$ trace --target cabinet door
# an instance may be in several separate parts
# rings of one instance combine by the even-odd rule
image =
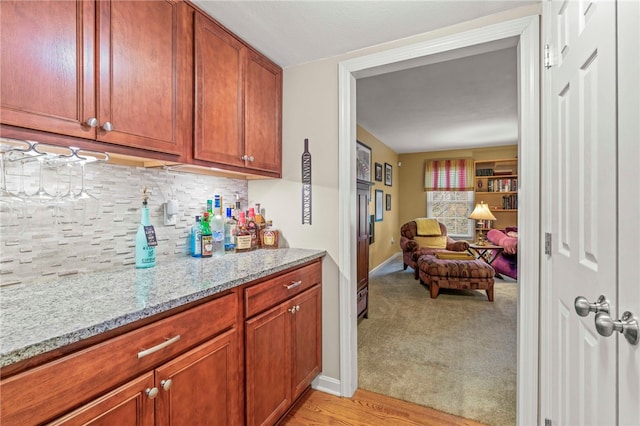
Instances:
[[[255,425],[274,424],[287,410],[292,402],[291,385],[291,311],[292,304],[287,301],[266,312],[247,321],[245,326],[246,374],[246,423],[251,426]]]
[[[156,404],[156,426],[166,425],[240,425],[242,421],[241,395],[242,385],[239,374],[240,362],[237,331],[233,329],[221,335],[166,364],[156,369],[156,385],[160,391]]]
[[[321,321],[321,286],[316,286],[291,300],[290,305],[295,306],[296,312],[291,317],[293,323],[292,330],[292,376],[293,396],[294,400],[309,386],[311,382],[321,371],[322,334]]]
[[[80,425],[103,426],[121,425],[142,426],[154,426],[154,401],[145,393],[154,387],[154,379],[153,374],[149,372],[94,401],[55,421],[49,425],[62,425],[67,426]]]
[[[182,153],[189,123],[183,123],[181,111],[186,105],[185,96],[192,96],[184,90],[187,75],[181,55],[187,54],[177,46],[186,31],[181,24],[182,5],[174,1],[154,0],[150,1],[102,1],[98,3],[98,43],[99,47],[98,66],[99,85],[98,100],[98,121],[97,140],[104,142],[178,155]],[[113,130],[105,130],[106,123],[110,123]]]
[[[194,140],[193,159],[240,167],[244,166],[243,117],[242,101],[243,97],[244,59],[246,48],[243,44],[209,19],[196,12],[194,39],[195,95]]]
[[[2,123],[26,128],[91,139],[95,139],[95,129],[83,124],[90,118],[95,116],[95,72],[94,68],[95,16],[95,2],[75,1],[38,2],[30,1],[2,1],[0,17],[0,76],[0,119]]]
[[[282,70],[274,64],[254,52],[249,52],[248,56],[245,89],[245,119],[244,123],[245,135],[245,141],[246,167],[257,170],[277,173],[279,177],[281,170],[281,120],[282,98]]]

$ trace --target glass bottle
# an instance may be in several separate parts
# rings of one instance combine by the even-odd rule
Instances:
[[[228,207],[226,210],[226,219],[224,227],[225,241],[224,248],[225,246],[225,253],[234,253],[236,245],[236,232],[237,222],[233,219],[232,212],[232,207]]]
[[[279,246],[279,231],[272,227],[272,221],[270,220],[266,222],[266,227],[260,231],[261,247],[267,249],[277,249]]]
[[[190,246],[191,256],[196,257],[201,257],[201,238],[202,232],[200,216],[196,214],[195,218],[195,222],[192,226],[190,236]]]
[[[225,254],[224,240],[225,236],[224,232],[224,228],[225,222],[222,216],[221,211],[221,199],[220,195],[215,195],[214,200],[214,209],[210,225],[212,236],[213,252],[213,256],[221,256]]]
[[[203,219],[201,222],[202,231],[201,234],[201,257],[212,257],[213,253],[213,240],[211,231],[210,226],[210,216],[209,212],[203,212]]]
[[[239,214],[236,230],[236,252],[246,252],[252,250],[252,237],[250,232],[247,228],[245,213],[240,211]]]
[[[141,211],[141,220],[136,234],[135,247],[135,264],[136,268],[147,268],[155,266],[156,262],[156,252],[155,247],[157,244],[155,237],[155,231],[150,222],[149,210],[147,205],[148,201],[148,197],[145,187],[143,194],[143,201]]]
[[[251,234],[251,250],[255,250],[255,249],[259,248],[259,229],[258,225],[255,220],[255,215],[254,208],[249,208],[248,216],[246,224],[247,228]]]

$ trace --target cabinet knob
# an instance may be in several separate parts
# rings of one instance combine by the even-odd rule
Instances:
[[[86,124],[90,127],[94,128],[98,126],[99,123],[97,119],[98,118],[92,117],[86,121]]]
[[[171,390],[170,389],[172,385],[172,379],[168,379],[166,380],[162,380],[160,384],[165,391]]]
[[[249,162],[253,162],[254,161],[254,157],[253,156],[249,156],[248,159]]]
[[[254,162],[252,161],[254,161],[254,157],[253,156],[249,156],[245,154],[240,158],[244,161]]]
[[[147,388],[145,391],[145,392],[149,399],[153,399],[156,398],[159,392],[158,388],[154,387],[152,388]]]
[[[105,131],[109,132],[113,130],[113,124],[107,121],[102,125],[102,129]]]

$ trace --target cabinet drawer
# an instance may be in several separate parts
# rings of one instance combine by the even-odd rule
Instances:
[[[321,262],[316,263],[294,270],[259,284],[249,287],[244,290],[245,315],[248,318],[283,301],[288,299],[321,282]]]
[[[237,295],[229,294],[209,302],[135,330],[4,380],[0,382],[1,404],[1,424],[7,425],[35,424],[52,418],[115,387],[130,378],[152,368],[218,333],[235,325],[237,309]]]

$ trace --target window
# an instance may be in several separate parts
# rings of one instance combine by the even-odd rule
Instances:
[[[474,235],[474,221],[468,218],[474,207],[474,191],[427,191],[427,213],[428,217],[436,218],[445,225],[449,236],[467,239],[473,239]]]

